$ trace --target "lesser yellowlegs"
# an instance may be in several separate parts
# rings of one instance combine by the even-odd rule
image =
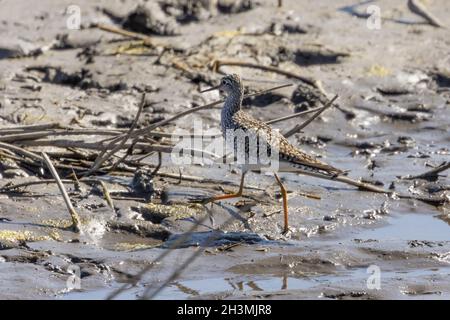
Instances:
[[[268,148],[267,153],[278,155],[278,162],[277,171],[282,172],[310,171],[330,176],[336,176],[343,173],[343,171],[325,163],[293,146],[278,130],[273,129],[265,123],[254,118],[250,115],[241,110],[242,102],[244,95],[244,90],[240,77],[234,73],[223,77],[219,85],[203,91],[220,90],[224,92],[227,96],[221,112],[221,126],[224,137],[228,142],[232,141],[234,150],[246,150],[241,152],[249,153],[249,140],[227,139],[227,135],[232,134],[237,131],[242,131],[258,138],[258,148],[264,143]],[[248,170],[253,170],[258,164],[245,163],[241,165],[242,171],[241,179],[239,190],[235,193],[216,196],[207,199],[205,202],[210,202],[239,197],[242,196],[244,185],[244,179],[245,175]],[[275,178],[280,188],[283,201],[284,221],[284,233],[289,231],[287,193],[285,187],[275,171],[274,173]],[[246,144],[241,148],[236,147],[238,143]],[[248,153],[243,157],[236,157],[248,160]],[[277,152],[273,153],[275,148]]]

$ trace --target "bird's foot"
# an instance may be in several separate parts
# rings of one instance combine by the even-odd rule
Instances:
[[[282,235],[285,236],[289,236],[291,232],[291,229],[289,227],[285,227],[283,230]]]

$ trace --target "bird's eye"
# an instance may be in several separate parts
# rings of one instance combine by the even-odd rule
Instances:
[[[228,84],[227,83],[227,82],[224,78],[222,81],[223,86],[224,85]]]

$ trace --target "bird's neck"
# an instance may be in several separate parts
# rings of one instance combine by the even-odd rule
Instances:
[[[223,110],[226,115],[231,116],[232,116],[241,109],[241,107],[243,99],[243,91],[241,88],[240,90],[236,90],[235,92],[229,94],[226,99],[224,105]]]

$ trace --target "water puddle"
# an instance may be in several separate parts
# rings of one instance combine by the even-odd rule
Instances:
[[[265,294],[282,292],[286,290],[306,290],[318,286],[327,286],[338,285],[351,282],[355,284],[355,288],[363,292],[370,292],[367,285],[368,274],[366,268],[357,268],[352,270],[348,270],[339,275],[329,275],[303,279],[290,277],[286,276],[282,277],[250,277],[215,278],[178,281],[173,283],[158,294],[156,298],[161,300],[182,299],[194,299],[201,296],[211,294],[215,294],[221,297],[247,294],[254,294],[260,292]],[[446,277],[450,276],[450,268],[439,268],[430,270],[394,271],[383,272],[381,279],[380,288],[387,286],[393,281],[401,279],[416,279],[440,275]],[[65,300],[103,300],[116,289],[111,288],[93,291],[79,292],[71,292],[59,297]],[[449,293],[437,291],[427,291],[416,293],[411,293],[411,289],[406,286],[399,288],[399,292],[406,298],[411,297],[430,298],[446,298],[450,297]],[[145,288],[141,287],[129,288],[119,295],[116,299],[139,299]]]
[[[274,291],[284,290],[307,289],[317,285],[318,281],[311,279],[302,279],[284,276],[286,277],[243,277],[221,278],[196,279],[192,280],[178,281],[173,283],[158,294],[157,299],[165,300],[174,299],[183,299],[194,298],[201,295],[224,293],[233,294],[237,294],[256,292],[263,292],[268,293]],[[60,299],[79,300],[91,300],[104,299],[115,289],[104,289],[95,291],[71,292],[64,295]],[[134,299],[139,298],[140,294],[145,290],[141,287],[137,287],[126,290],[116,298],[119,299]]]
[[[316,287],[351,284],[362,292],[367,292],[366,282],[369,276],[367,268],[360,268],[341,269],[338,274],[319,275],[308,277],[293,277],[289,275],[274,276],[269,274],[259,275],[255,274],[245,275],[240,274],[222,278],[212,277],[212,278],[180,280],[172,283],[158,294],[157,299],[186,299],[212,295],[216,295],[220,297],[250,295],[260,292],[265,294],[278,293],[289,290],[309,290]],[[347,239],[376,240],[380,242],[393,241],[425,240],[429,242],[443,242],[450,241],[450,229],[448,224],[432,214],[410,214],[395,214],[385,218],[384,225],[372,228],[356,229],[351,230]],[[417,279],[423,279],[440,276],[447,277],[450,273],[450,267],[430,268],[415,270],[387,270],[382,272],[381,286],[389,286],[392,281],[407,280],[412,284]],[[72,292],[62,295],[60,299],[104,299],[112,292],[122,284],[113,282],[109,288],[94,291]],[[417,293],[412,289],[399,287],[400,297],[411,298],[417,297],[424,298],[443,298],[449,295],[445,292],[426,291]],[[145,290],[145,286],[139,286],[125,290],[117,299],[138,299]]]
[[[439,241],[450,241],[450,226],[436,216],[425,214],[403,214],[390,217],[387,220],[388,225],[381,227],[360,231],[355,235],[352,231],[352,236],[364,240],[375,239],[379,241],[399,240],[400,241],[416,240]]]

